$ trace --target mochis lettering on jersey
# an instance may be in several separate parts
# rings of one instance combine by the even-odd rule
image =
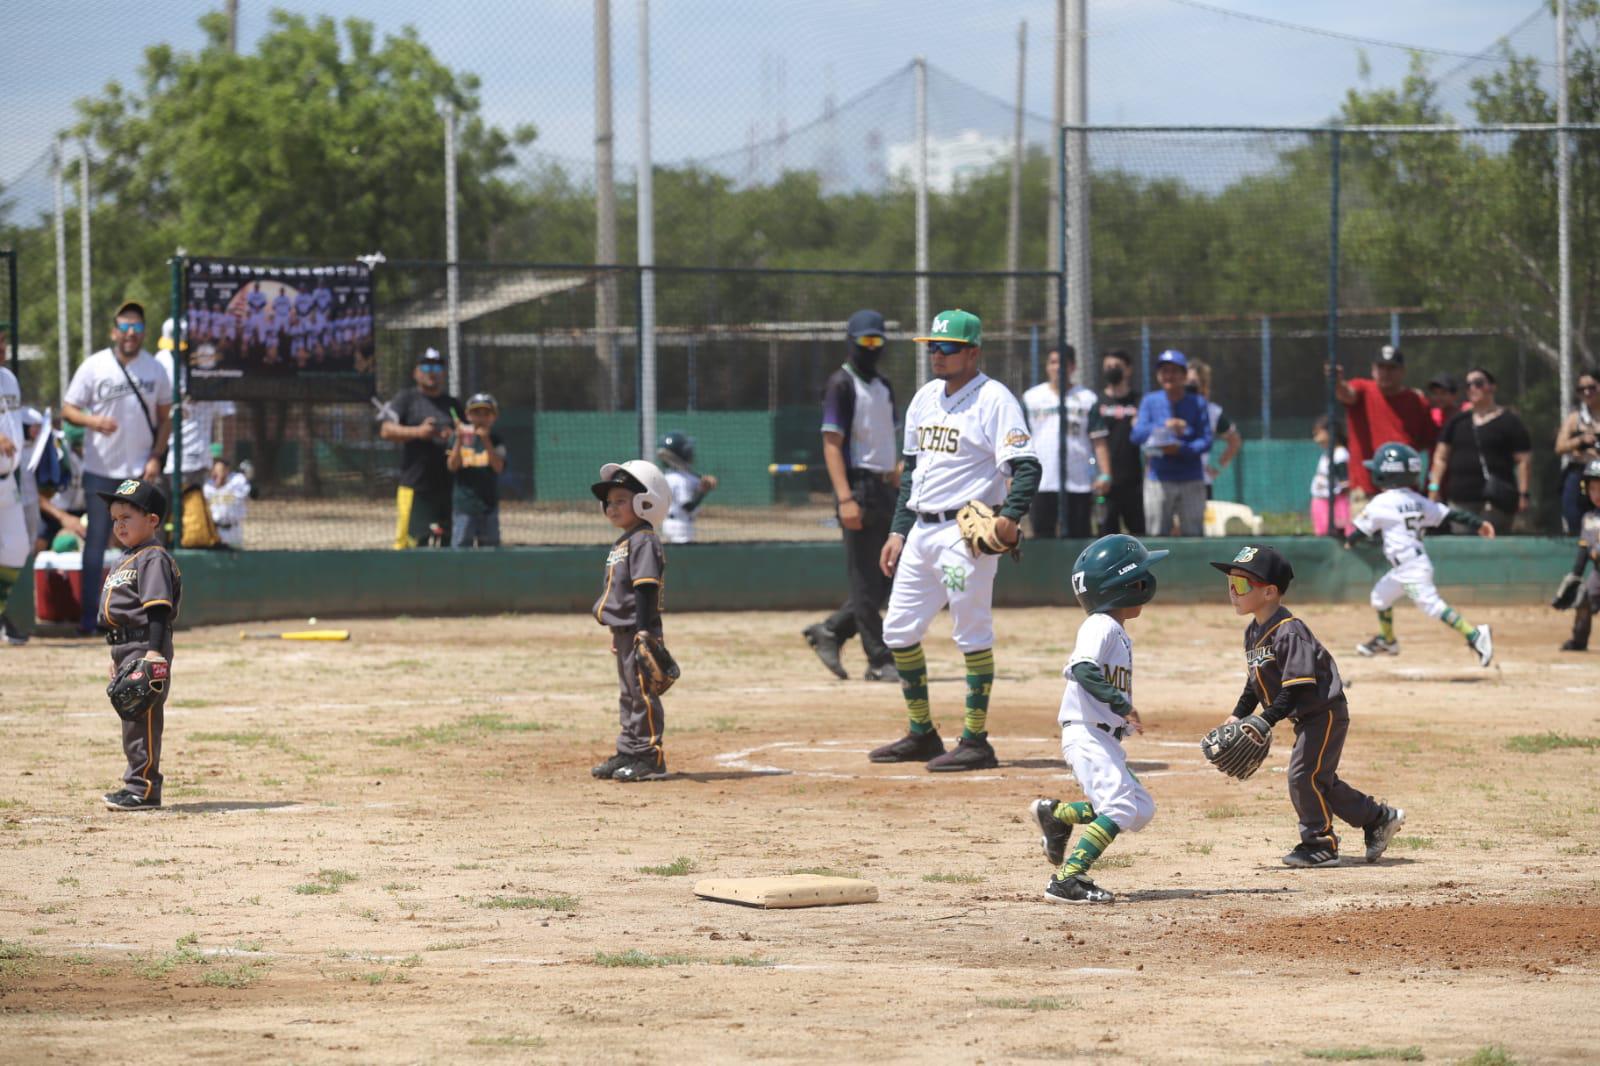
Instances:
[[[959,427],[934,425],[918,427],[918,451],[923,452],[942,452],[954,454],[959,450],[961,433]]]

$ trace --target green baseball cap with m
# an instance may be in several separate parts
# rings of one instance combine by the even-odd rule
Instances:
[[[940,312],[934,319],[928,336],[913,337],[914,342],[954,341],[976,346],[981,346],[981,322],[978,316],[963,310],[955,309]]]

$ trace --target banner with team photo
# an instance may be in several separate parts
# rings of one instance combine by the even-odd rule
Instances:
[[[363,402],[374,393],[375,345],[373,287],[370,268],[362,263],[284,265],[220,259],[191,259],[185,266],[185,336],[189,368],[188,396],[196,400],[244,400],[283,399]]]

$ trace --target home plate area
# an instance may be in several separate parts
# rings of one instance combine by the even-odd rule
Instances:
[[[1057,737],[990,737],[1000,757],[998,770],[949,774],[930,774],[916,763],[874,764],[867,761],[868,751],[884,740],[830,740],[774,741],[715,756],[718,768],[750,774],[783,775],[838,780],[882,780],[935,781],[946,777],[967,780],[1073,779],[1061,757]],[[1130,758],[1129,767],[1142,778],[1185,775],[1205,772],[1208,768],[1194,741],[1135,741],[1139,748],[1169,749],[1171,756],[1148,759]]]

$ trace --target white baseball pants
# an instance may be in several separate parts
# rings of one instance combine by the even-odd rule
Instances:
[[[883,627],[883,641],[889,649],[901,649],[919,643],[935,615],[948,605],[954,624],[953,641],[963,652],[980,651],[994,646],[992,607],[993,587],[1000,557],[985,555],[975,560],[962,540],[955,520],[934,524],[918,520],[908,535],[897,565]]]

